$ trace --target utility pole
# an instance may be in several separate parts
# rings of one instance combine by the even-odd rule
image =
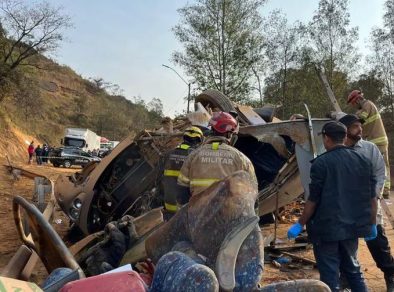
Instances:
[[[162,65],[162,66],[171,70],[176,73],[181,80],[188,86],[188,90],[187,105],[187,113],[191,112],[189,110],[191,95],[191,83],[187,82],[175,69],[167,65],[163,64]]]

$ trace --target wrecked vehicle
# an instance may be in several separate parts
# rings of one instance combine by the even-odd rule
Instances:
[[[0,280],[2,291],[44,291],[48,292],[57,291],[108,291],[108,289],[116,289],[116,291],[149,291],[149,286],[155,283],[164,284],[161,282],[155,282],[155,278],[149,278],[147,274],[139,274],[134,271],[118,272],[114,271],[110,274],[102,274],[87,278],[82,264],[78,260],[80,251],[88,245],[93,239],[101,236],[102,234],[90,235],[68,249],[65,244],[50,224],[50,218],[54,210],[55,200],[52,194],[47,206],[43,213],[33,204],[19,196],[13,198],[13,213],[17,231],[23,244],[21,246],[0,274]],[[220,288],[230,292],[234,286],[234,264],[237,257],[239,244],[243,242],[245,238],[250,232],[251,228],[256,226],[258,219],[256,216],[245,222],[241,227],[233,229],[234,233],[230,232],[226,238],[217,258],[217,271],[220,282]],[[325,284],[317,280],[295,280],[268,285],[255,291],[278,291],[275,289],[283,289],[279,291],[320,291],[325,292],[329,290]],[[42,289],[34,283],[28,281],[39,258],[44,265],[49,276],[42,284]],[[137,233],[141,234],[148,229],[146,224],[151,224],[160,213],[154,210],[138,218],[132,218]],[[136,263],[128,258],[130,251],[139,252],[134,246],[123,258],[121,262]],[[26,226],[30,232],[25,233]],[[174,291],[167,289],[163,291]]]
[[[240,125],[238,137],[235,147],[248,156],[254,165],[259,184],[258,207],[258,216],[268,214],[289,203],[304,193],[304,188],[308,193],[309,161],[324,150],[321,139],[317,139],[317,134],[329,119],[301,119],[282,121],[274,118],[275,107],[269,106],[253,110],[250,106],[235,105],[221,92],[208,89],[195,98],[197,111],[189,114],[183,120],[167,121],[159,131],[143,131],[134,137],[130,136],[125,139],[97,164],[87,164],[83,170],[72,175],[61,175],[55,183],[55,196],[59,205],[74,225],[78,227],[86,234],[102,230],[106,223],[118,219],[127,214],[135,217],[163,204],[157,190],[162,171],[161,159],[166,151],[175,148],[181,141],[183,129],[192,124],[201,124],[201,116],[205,117],[205,126],[209,119],[209,111],[218,111],[237,112]]]

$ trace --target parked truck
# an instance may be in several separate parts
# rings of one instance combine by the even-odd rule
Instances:
[[[118,141],[110,141],[106,142],[101,142],[100,145],[100,151],[105,151],[114,149],[120,142]]]
[[[92,151],[96,149],[96,150],[100,148],[100,136],[99,136],[94,132],[88,129],[80,128],[66,128],[64,138],[62,142],[64,146],[76,147],[81,149],[85,151]]]

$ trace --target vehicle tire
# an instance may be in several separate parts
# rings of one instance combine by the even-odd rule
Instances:
[[[229,98],[221,92],[217,90],[209,89],[210,90],[206,90],[200,94],[195,98],[195,103],[196,103],[200,102],[205,108],[208,104],[209,105],[214,108],[216,107],[217,108],[222,111],[228,112],[232,111],[236,111],[236,110],[233,105]]]
[[[70,168],[72,165],[70,160],[66,160],[63,162],[63,166],[66,168]]]
[[[61,165],[58,163],[53,163],[54,168],[55,167],[59,167]]]

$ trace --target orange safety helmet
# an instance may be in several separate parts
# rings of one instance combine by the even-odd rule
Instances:
[[[225,112],[214,112],[209,124],[216,132],[223,134],[229,132],[233,133],[237,133],[238,131],[238,123],[236,119],[230,114]]]
[[[348,103],[354,104],[356,103],[358,99],[363,98],[363,93],[359,90],[353,90],[348,96],[347,103],[350,104]]]

